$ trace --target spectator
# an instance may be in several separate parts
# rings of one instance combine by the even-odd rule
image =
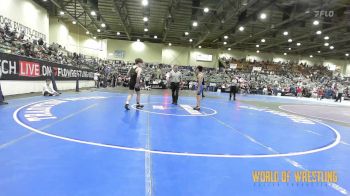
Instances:
[[[44,96],[58,96],[59,94],[59,93],[52,89],[52,87],[50,85],[51,82],[48,78],[43,86],[43,90],[42,92]]]

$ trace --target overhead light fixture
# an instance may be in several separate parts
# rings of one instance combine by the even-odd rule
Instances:
[[[348,57],[349,55],[349,53],[347,53],[344,55]]]
[[[231,48],[228,48],[229,51],[231,51]]]
[[[239,31],[244,31],[245,28],[242,26],[240,26],[239,29]]]
[[[154,35],[154,39],[157,39],[158,38],[157,35]]]
[[[96,39],[96,36],[94,36],[93,39]]]
[[[140,42],[140,39],[137,39],[137,42]]]
[[[209,12],[209,8],[207,7],[205,7],[204,10],[205,13],[208,13]]]
[[[193,42],[193,40],[191,39],[189,39],[189,42]]]
[[[313,55],[310,55],[310,58],[313,58]]]
[[[329,40],[329,36],[325,36],[324,38],[325,40]]]
[[[200,46],[198,46],[198,48],[203,48]]]
[[[318,20],[314,20],[313,23],[313,25],[317,26],[318,24],[319,26],[319,21]]]
[[[228,43],[226,41],[222,43],[225,45]]]
[[[192,26],[197,27],[198,26],[198,22],[197,21],[193,21]]]
[[[299,42],[295,45],[300,46],[302,44]]]
[[[64,11],[60,11],[60,15],[64,15],[65,14]]]
[[[290,44],[293,40],[292,39],[288,39],[288,41]]]
[[[43,2],[47,2],[47,0],[43,0]]]
[[[323,46],[329,46],[329,43],[327,42],[323,44],[325,45]]]
[[[286,35],[290,34],[286,31],[284,31],[283,34],[284,36],[288,36]]]
[[[144,31],[147,32],[148,32],[148,28],[144,28]]]
[[[185,32],[186,37],[188,34],[189,36],[189,32]]]
[[[167,45],[172,46],[172,44],[170,43]]]
[[[73,19],[72,24],[76,24],[78,23],[74,20]]]
[[[86,31],[87,36],[89,34],[91,33],[88,31]]]
[[[318,35],[322,34],[322,31],[318,30],[319,31],[316,31],[317,36]]]
[[[148,21],[148,17],[145,16],[143,19],[144,22],[147,22]]]
[[[316,51],[319,53],[321,53],[321,51]]]
[[[106,26],[105,22],[104,24],[103,22],[101,25],[102,28],[105,28]]]
[[[261,39],[261,42],[264,43],[265,43],[266,40],[265,39]]]
[[[259,48],[259,45],[257,43],[256,47]]]
[[[95,11],[91,11],[90,13],[92,16],[96,16],[96,12]]]
[[[288,53],[284,53],[285,57],[287,54]]]
[[[334,46],[330,46],[330,49],[333,50],[334,48]]]
[[[293,50],[290,48],[288,48],[288,50]]]
[[[143,6],[147,6],[148,4],[148,0],[142,0],[142,4]]]
[[[120,35],[120,32],[117,32],[117,35]]]
[[[267,15],[265,13],[261,13],[260,15],[260,19],[266,19]]]
[[[259,49],[258,51],[257,49],[256,53],[260,53]]]
[[[225,34],[224,39],[228,39],[228,36],[226,35]]]
[[[99,29],[97,29],[97,32],[101,32],[101,30]]]

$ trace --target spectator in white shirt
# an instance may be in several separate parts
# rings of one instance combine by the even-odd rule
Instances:
[[[43,86],[43,90],[42,92],[44,96],[58,96],[59,94],[59,93],[52,89],[51,85],[50,87],[50,82],[52,82],[48,79],[47,79],[45,84]]]

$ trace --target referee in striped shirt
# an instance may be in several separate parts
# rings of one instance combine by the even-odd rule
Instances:
[[[178,67],[175,65],[173,65],[172,71],[170,71],[169,75],[170,87],[172,91],[172,104],[173,104],[177,105],[179,93],[180,83],[182,79],[182,75],[180,71],[178,71]]]

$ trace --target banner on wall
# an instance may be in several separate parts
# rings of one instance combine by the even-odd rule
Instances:
[[[257,72],[261,72],[262,71],[262,67],[253,67],[252,72],[255,72],[253,71]]]
[[[237,68],[237,64],[235,64],[231,63],[230,65],[230,69],[236,69]]]
[[[0,15],[0,25],[2,26],[9,25],[9,28],[13,30],[15,30],[20,33],[20,32],[24,32],[25,35],[31,37],[38,39],[41,38],[45,41],[47,41],[46,39],[46,35],[42,33],[28,27],[16,21],[14,21],[10,19],[5,16]]]
[[[201,54],[197,54],[196,59],[197,61],[201,61],[212,62],[212,55]]]
[[[9,54],[4,53],[0,53],[0,80],[41,80],[50,79],[52,72],[54,75],[56,80],[76,80],[78,76],[79,80],[92,80],[94,76],[94,70],[84,69],[80,69],[76,67],[59,64],[20,56]]]

